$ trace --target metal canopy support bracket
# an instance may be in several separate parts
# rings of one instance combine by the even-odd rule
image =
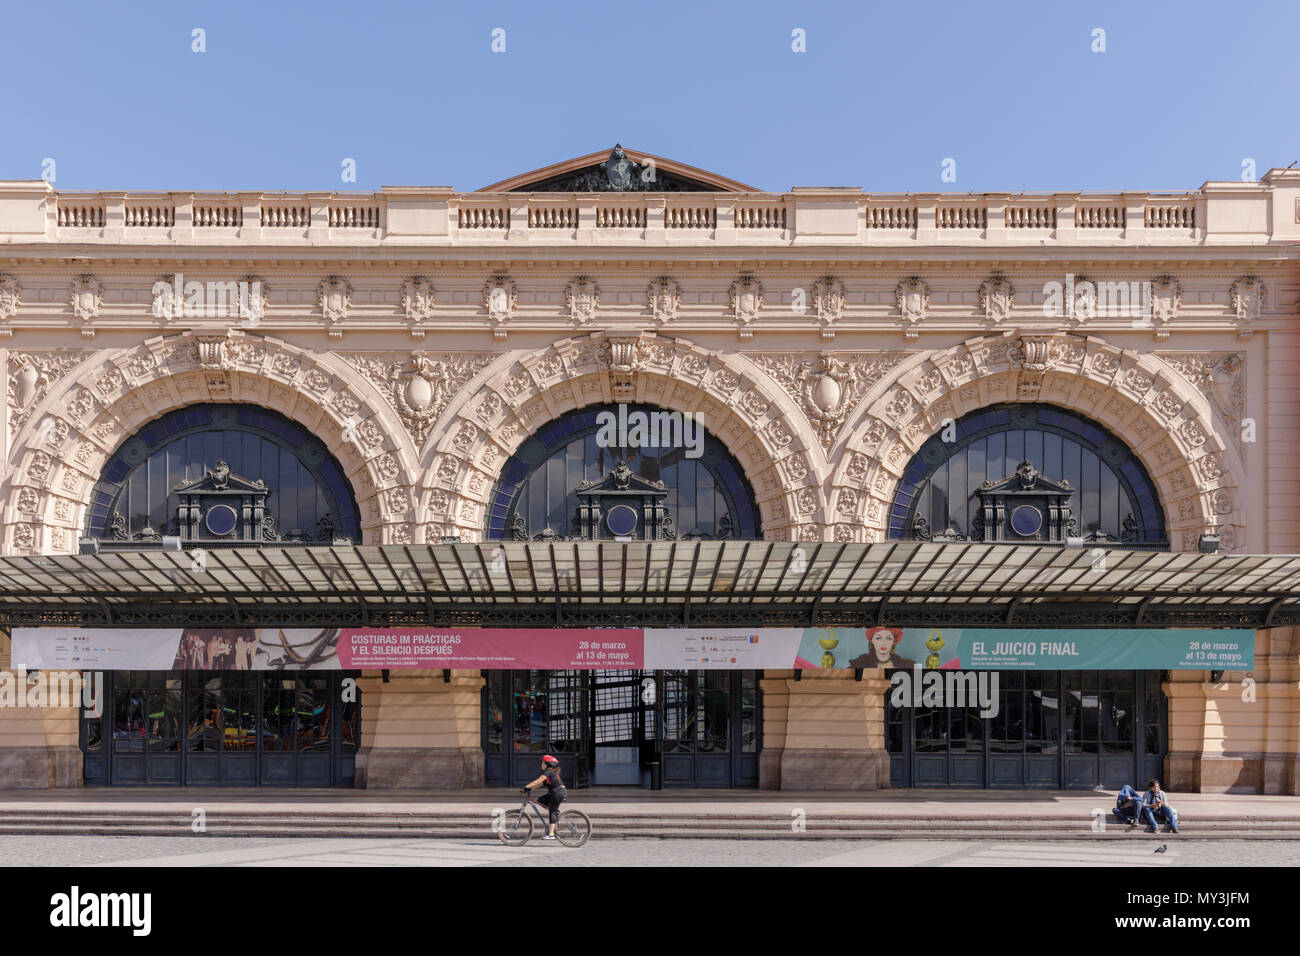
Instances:
[[[1271,603],[1268,609],[1264,620],[1263,627],[1267,628],[1272,626],[1277,614],[1285,603],[1285,598],[1278,598]]]
[[[1135,618],[1135,626],[1139,628],[1143,626],[1146,613],[1154,599],[1154,595],[1149,595],[1141,601],[1137,610]]]

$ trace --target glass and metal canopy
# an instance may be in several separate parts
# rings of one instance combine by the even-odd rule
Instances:
[[[522,627],[839,625],[1053,627],[1262,627],[1300,624],[1300,555],[1234,555],[1145,552],[1072,547],[900,541],[876,544],[698,540],[669,542],[490,542],[478,544],[271,547],[188,552],[147,549],[76,555],[0,557],[0,626],[518,626]]]

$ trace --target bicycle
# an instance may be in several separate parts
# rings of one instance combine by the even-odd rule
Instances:
[[[525,793],[520,810],[505,814],[499,834],[503,843],[512,846],[524,846],[533,835],[534,823],[526,811],[531,807],[545,830],[549,824],[540,804]],[[565,847],[580,847],[589,839],[591,832],[591,821],[584,812],[576,810],[564,810],[559,815],[555,834],[558,841]]]

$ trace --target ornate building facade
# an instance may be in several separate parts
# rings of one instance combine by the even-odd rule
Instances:
[[[850,188],[799,188],[777,195],[663,158],[616,147],[468,193],[440,187],[386,187],[377,194],[64,193],[43,182],[0,182],[0,362],[7,397],[0,411],[0,547],[6,555],[75,555],[83,538],[136,543],[184,533],[180,499],[238,488],[257,515],[241,540],[408,545],[572,537],[579,483],[602,481],[626,455],[593,451],[594,409],[624,406],[695,416],[707,436],[699,461],[641,453],[630,470],[667,488],[676,535],[814,543],[1000,540],[1025,528],[1002,529],[993,485],[1032,472],[1059,509],[1025,539],[1192,552],[1211,539],[1221,554],[1300,553],[1300,324],[1300,170],[1272,170],[1258,183],[1211,182],[1189,193],[872,195]],[[892,739],[884,674],[827,669],[803,677],[779,671],[681,685],[700,700],[724,694],[753,746],[737,745],[728,785],[869,787],[889,785],[891,755],[925,737],[916,725]],[[1144,678],[1159,756],[1166,788],[1296,793],[1300,742],[1297,635],[1288,627],[1256,633],[1253,701],[1242,701],[1233,676],[1181,670]],[[361,674],[360,734],[347,782],[374,787],[491,783],[504,720],[556,678],[456,672]],[[0,759],[27,785],[79,785],[88,744],[75,712],[0,713]]]

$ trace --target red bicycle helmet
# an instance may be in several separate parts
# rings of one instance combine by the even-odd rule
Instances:
[[[558,759],[552,755],[547,755],[543,756],[542,760],[544,764],[553,765],[558,765],[559,763]]]

